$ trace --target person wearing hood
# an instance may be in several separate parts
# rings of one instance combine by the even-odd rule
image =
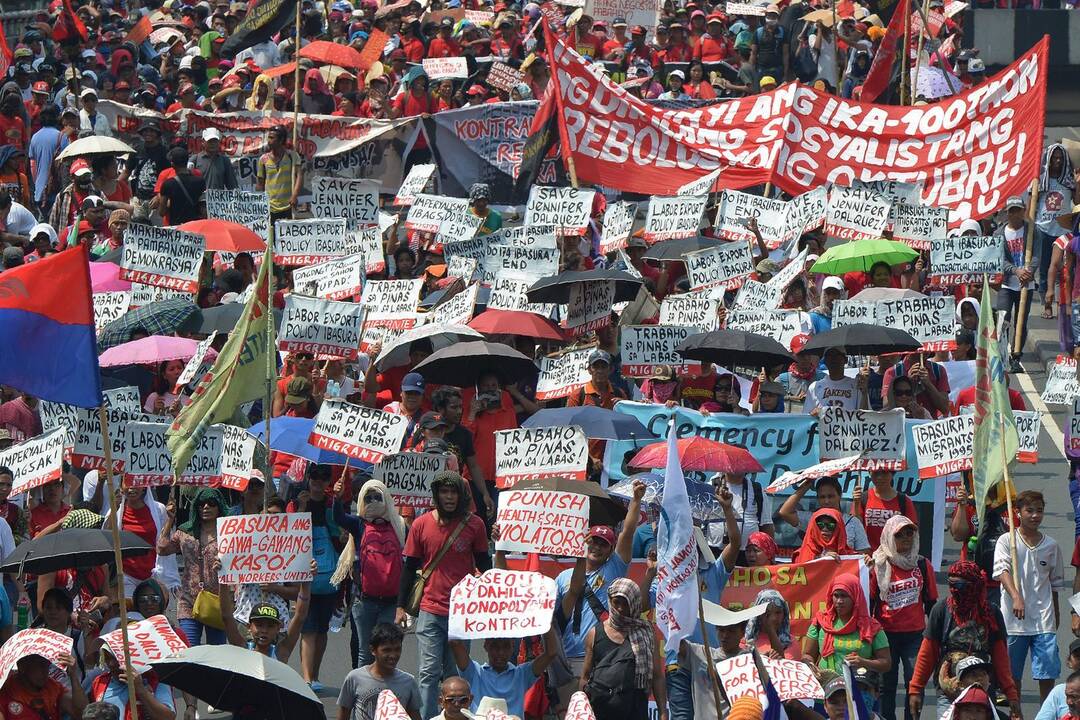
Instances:
[[[167,517],[157,540],[157,553],[162,556],[180,554],[185,562],[177,596],[177,618],[188,639],[190,646],[201,645],[204,633],[208,644],[218,645],[227,642],[224,632],[196,619],[194,611],[197,596],[203,591],[218,594],[217,518],[228,516],[228,507],[219,491],[212,488],[202,488],[194,495],[189,521],[176,528],[176,501],[171,498],[166,508]]]
[[[1052,252],[1052,246],[1061,231],[1057,221],[1058,217],[1069,213],[1073,205],[1080,200],[1073,165],[1064,145],[1057,143],[1047,145],[1043,153],[1039,181],[1039,193],[1037,199],[1035,215],[1036,245],[1040,254],[1039,273],[1040,287],[1049,292],[1048,278]],[[1043,317],[1049,319],[1053,312],[1051,303],[1044,303]]]
[[[754,601],[753,606],[768,605],[765,613],[750,619],[747,625],[743,643],[750,649],[756,648],[761,654],[774,659],[782,659],[801,660],[802,656],[798,644],[793,641],[790,623],[790,611],[788,603],[776,589],[765,589],[758,594]]]
[[[56,251],[57,243],[57,235],[55,229],[47,223],[38,223],[30,230],[30,245],[34,248],[31,252],[25,256],[25,262],[33,262],[43,258],[47,255]]]
[[[302,89],[301,106],[301,111],[306,114],[329,115],[335,110],[334,98],[319,69],[313,68],[306,72]]]
[[[849,545],[843,517],[838,509],[825,507],[815,511],[809,520],[802,545],[793,557],[792,562],[797,563],[809,562],[822,557],[838,558],[844,555],[856,554]]]
[[[842,574],[835,577],[830,585],[826,609],[817,613],[803,642],[803,659],[812,669],[839,672],[845,662],[854,669],[863,668],[881,673],[888,671],[892,664],[888,640],[879,622],[872,617],[858,577],[851,574]]]
[[[848,99],[852,98],[855,88],[862,85],[871,67],[871,56],[868,50],[860,49],[855,50],[851,65],[845,77],[841,86],[841,97]]]
[[[0,88],[0,145],[10,145],[25,151],[29,143],[29,118],[26,112],[21,89],[15,81],[9,81]]]
[[[398,593],[395,623],[405,628],[410,611],[417,611],[416,632],[418,644],[418,679],[421,697],[421,717],[434,717],[438,712],[439,685],[444,678],[457,674],[456,665],[448,643],[448,623],[450,591],[462,578],[491,568],[487,534],[483,520],[469,511],[473,502],[466,481],[458,472],[442,471],[436,475],[431,485],[435,511],[422,514],[412,525],[404,548],[404,566]],[[418,611],[408,606],[417,573],[422,567],[429,573],[421,594]],[[449,551],[442,552],[444,545]]]
[[[273,110],[273,102],[274,94],[273,79],[265,74],[260,74],[256,78],[249,97],[245,101],[244,105],[246,110],[255,112],[260,111],[268,111]]]
[[[30,181],[25,171],[27,167],[27,152],[12,145],[2,145],[0,149],[0,187],[4,187],[4,192],[10,195],[23,206],[27,208],[33,207],[33,197],[31,193]]]

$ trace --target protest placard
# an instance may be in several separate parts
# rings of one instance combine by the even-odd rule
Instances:
[[[450,215],[443,220],[435,237],[436,246],[444,246],[449,243],[465,241],[473,238],[479,230],[483,223],[483,219],[471,213]]]
[[[633,227],[636,211],[636,204],[621,201],[609,203],[605,211],[603,218],[602,236],[599,250],[602,255],[620,249],[625,248]]]
[[[466,58],[462,56],[434,58],[424,58],[422,62],[423,70],[433,82],[447,78],[464,79],[468,77],[468,67]]]
[[[311,179],[312,187],[311,211],[315,218],[345,218],[352,228],[378,225],[379,199],[380,182],[376,180],[354,178],[353,179],[323,176],[317,176]]]
[[[812,325],[808,314],[792,310],[778,310],[744,309],[738,305],[727,313],[726,328],[741,330],[772,338],[789,350],[795,337],[812,331]]]
[[[587,231],[595,191],[566,187],[555,187],[534,185],[531,189],[526,207],[525,225],[553,226],[559,235],[583,235]]]
[[[882,196],[894,205],[901,204],[920,204],[924,184],[920,181],[915,183],[909,183],[896,180],[863,180],[855,177],[850,183],[850,187],[870,192]],[[896,216],[890,215],[890,224]]]
[[[769,248],[778,248],[784,239],[785,223],[788,214],[787,205],[785,201],[733,190],[725,190],[720,193],[714,228],[718,237],[733,241],[754,241],[755,237],[748,226],[748,221],[752,219],[756,220],[758,229]]]
[[[840,327],[853,324],[878,324],[877,315],[877,304],[871,301],[845,300],[841,299],[833,302],[833,327]]]
[[[695,180],[689,182],[681,186],[677,189],[675,194],[689,196],[707,195],[711,193],[724,168],[720,167]]]
[[[725,3],[726,13],[730,16],[764,16],[766,7],[762,5],[757,5],[750,3],[734,2],[729,1]]]
[[[707,198],[707,194],[698,196],[676,196],[670,197],[656,196],[650,197],[644,228],[644,237],[649,244],[672,239],[695,237],[698,233]]]
[[[517,428],[495,432],[496,484],[501,489],[512,487],[520,481],[563,476],[584,481],[588,456],[588,441],[582,429],[576,426]]]
[[[566,397],[580,391],[591,378],[587,366],[588,356],[596,347],[588,347],[573,350],[560,354],[546,356],[541,359],[540,371],[536,388],[536,400],[548,400]]]
[[[123,458],[125,483],[133,487],[145,487],[171,484],[174,480],[171,454],[166,444],[165,432],[169,429],[169,422],[147,422],[131,420],[123,426],[125,454]],[[215,485],[220,481],[220,464],[222,433],[219,426],[211,426],[201,438],[189,463],[180,474],[178,480],[195,485]],[[109,432],[117,432],[112,427]]]
[[[120,272],[120,279],[192,293],[197,292],[199,271],[203,258],[205,240],[203,236],[171,228],[135,223],[125,231]]]
[[[1014,418],[1018,433],[1018,448],[1017,461],[1034,464],[1038,462],[1038,440],[1041,429],[1041,412],[1036,411],[1013,411]]]
[[[528,226],[504,227],[489,236],[493,244],[498,244],[525,247],[541,247],[551,249],[557,249],[557,240],[554,227],[548,226]]]
[[[824,222],[828,204],[828,197],[826,185],[821,185],[807,192],[801,194],[788,201],[783,235],[785,242],[799,238],[803,233],[821,226]]]
[[[98,409],[87,409],[46,401],[41,401],[41,418],[44,431],[49,431],[59,427],[64,430],[64,445],[73,466],[88,470],[104,468],[104,450]],[[111,455],[116,470],[123,467],[124,445],[124,426],[132,416],[142,416],[139,389],[132,385],[103,391],[103,405],[106,409],[110,429]],[[18,441],[26,438],[14,437]]]
[[[399,188],[392,204],[403,207],[412,205],[415,201],[417,195],[428,191],[433,184],[433,180],[437,165],[431,164],[417,164],[412,167]]]
[[[963,413],[912,426],[912,435],[916,448],[919,476],[925,479],[942,477],[950,473],[971,469],[974,425],[974,414]]]
[[[479,261],[473,258],[459,255],[451,257],[447,261],[447,269],[446,273],[447,277],[462,278],[466,283],[470,283],[476,278],[479,267]]]
[[[856,323],[875,324],[905,331],[921,342],[923,351],[932,352],[955,349],[955,299],[951,296],[929,296],[873,302],[850,300],[836,300],[833,307],[833,327],[839,327]]]
[[[346,249],[346,220],[342,218],[333,218],[325,217],[301,220],[278,220],[275,224],[273,258],[275,263],[287,266],[303,266],[316,264],[341,257]]]
[[[856,468],[866,470],[881,469],[904,470],[906,443],[904,424],[905,414],[901,408],[886,411],[846,410],[837,406],[823,407],[819,417],[819,452],[821,460],[845,458],[859,454],[862,458],[855,463]]]
[[[555,309],[555,305],[548,303],[530,303],[527,298],[526,291],[536,281],[532,278],[509,272],[501,271],[496,274],[491,287],[487,308],[516,311],[531,312],[546,317],[551,317]]]
[[[658,23],[658,6],[656,2],[649,0],[582,0],[577,6],[583,5],[587,14],[599,21],[604,21],[609,24],[616,18],[622,18],[630,25],[642,25],[651,33]]]
[[[990,283],[1001,282],[1003,274],[1001,238],[996,236],[959,236],[937,239],[932,243],[929,273],[929,282],[945,285],[956,285],[968,283],[981,283],[985,275]]]
[[[207,355],[218,333],[215,329],[208,337],[200,341],[190,359],[189,358],[180,374],[177,378],[174,388],[181,388],[193,380]]]
[[[61,478],[65,445],[65,428],[56,427],[46,432],[0,451],[0,467],[6,467],[11,470],[14,481],[9,494],[13,496]]]
[[[948,228],[949,209],[913,203],[894,202],[891,208],[893,228],[893,239],[904,242],[916,250],[929,250],[935,241],[945,238]]]
[[[805,272],[808,249],[805,248],[793,258],[771,277],[766,281],[766,285],[774,288],[778,288],[781,292],[787,288],[795,279]]]
[[[500,536],[495,549],[514,552],[532,552],[571,557],[585,557],[585,540],[589,525],[590,500],[588,496],[574,493],[542,490],[525,491],[512,488],[498,494],[497,522],[500,529]]]
[[[412,312],[382,319],[373,324],[370,320],[370,316],[365,323],[361,339],[360,352],[368,354],[375,345],[385,345],[392,344],[395,339],[406,331],[414,328],[423,323],[425,318],[422,313]]]
[[[0,686],[4,685],[19,660],[29,655],[37,655],[56,665],[61,655],[72,655],[74,648],[74,639],[68,635],[41,628],[23,629],[14,634],[0,646]],[[11,709],[5,708],[5,715]]]
[[[392,324],[404,314],[414,313],[418,306],[424,282],[422,278],[409,279],[370,281],[365,284],[360,303],[370,309],[365,322],[369,325]]]
[[[518,276],[531,278],[534,282],[540,278],[558,274],[560,252],[554,248],[538,246],[528,247],[498,244],[488,244],[482,264],[482,283],[491,284],[500,272],[508,272]]]
[[[442,324],[465,325],[472,319],[480,288],[480,283],[473,283],[460,292],[455,294],[447,300],[442,301],[427,313],[427,322],[433,324]]]
[[[383,245],[383,231],[378,227],[366,227],[346,231],[346,236],[344,257],[358,253],[363,253],[365,261],[365,272],[370,275],[384,272],[386,268],[386,261]]]
[[[140,675],[151,669],[151,664],[164,659],[188,647],[187,643],[176,633],[166,615],[156,615],[129,624],[127,628],[129,656],[132,668]],[[111,651],[114,657],[123,660],[124,654],[123,631],[119,628],[100,637]]]
[[[855,468],[856,463],[861,459],[861,454],[822,462],[798,471],[788,471],[776,479],[765,488],[766,493],[774,494],[802,483],[807,480],[833,476],[846,472]]]
[[[660,303],[659,325],[664,326],[669,325],[696,327],[699,332],[707,332],[719,328],[718,312],[721,305],[721,300],[710,296],[706,293],[686,293],[674,295],[667,295]]]
[[[830,193],[825,222],[825,232],[829,237],[845,240],[852,240],[881,237],[888,221],[891,202],[883,196],[867,190],[835,185]]]
[[[674,350],[689,336],[700,332],[699,328],[685,325],[680,326],[661,323],[656,325],[622,326],[621,331],[621,372],[625,377],[646,378],[655,374],[664,366],[673,367],[679,374],[689,374],[692,368],[699,367],[699,363],[685,359]]]
[[[206,189],[206,197],[207,217],[224,220],[248,227],[265,241],[269,239],[270,228],[268,195],[264,192],[254,192],[235,189]]]
[[[483,236],[477,236],[463,241],[459,240],[443,242],[443,250],[444,258],[447,263],[452,263],[456,260],[465,258],[475,261],[478,267],[482,265],[487,255],[487,246],[493,243],[496,234]]]
[[[131,283],[129,310],[147,305],[151,303],[170,298],[179,297],[190,299],[192,298],[192,294],[185,291],[166,288],[135,282]]]
[[[406,711],[400,701],[391,689],[384,689],[378,693],[374,720],[410,720],[410,716]]]
[[[1073,397],[1069,405],[1071,410],[1066,419],[1064,430],[1064,451],[1067,458],[1071,460],[1080,459],[1080,398]]]
[[[781,701],[798,700],[824,699],[824,690],[810,668],[804,662],[787,659],[775,659],[762,656],[761,660]],[[716,663],[716,669],[729,701],[745,696],[750,696],[765,701],[765,694],[753,654],[744,653]]]
[[[220,564],[218,582],[230,585],[253,583],[259,584],[311,581],[312,539],[312,527],[311,512],[293,513],[238,515],[217,518],[217,541]]]
[[[406,217],[405,226],[408,231],[435,233],[439,231],[443,221],[450,217],[463,215],[468,211],[469,201],[464,198],[456,198],[424,193],[417,193]]]
[[[450,469],[451,456],[447,454],[408,452],[402,452],[384,456],[374,467],[373,478],[383,482],[399,507],[429,508],[433,506],[431,483],[439,472]]]
[[[616,285],[614,279],[605,281],[577,283],[571,287],[564,326],[569,335],[577,337],[610,325],[612,316],[612,307],[614,303]]]
[[[348,455],[364,462],[377,463],[385,456],[397,452],[409,423],[409,418],[380,410],[352,404],[338,398],[324,399],[308,442],[319,448]]]
[[[366,273],[366,259],[364,253],[360,252],[351,255],[305,267],[294,268],[292,275],[293,288],[296,294],[333,300],[355,299],[362,294]]]
[[[499,61],[496,61],[492,63],[487,75],[487,81],[490,86],[508,92],[514,87],[523,82],[523,73],[519,70]]]
[[[96,293],[92,295],[95,329],[99,331],[111,322],[129,311],[131,304],[131,291],[111,291],[109,292]]]
[[[691,291],[706,288],[722,288],[726,290],[738,289],[754,271],[753,257],[747,242],[738,241],[719,245],[684,254]]]
[[[1045,387],[1041,397],[1044,404],[1072,405],[1074,397],[1080,395],[1080,382],[1077,378],[1076,360],[1066,355],[1058,355],[1054,363],[1050,368]]]
[[[477,576],[468,574],[452,588],[450,596],[448,626],[448,636],[452,639],[517,638],[544,635],[550,628],[557,591],[555,580],[537,572],[526,572],[492,568]]]
[[[357,359],[366,310],[363,304],[334,301],[291,294],[285,297],[285,306],[278,336],[278,349],[288,352],[307,352],[344,358]]]

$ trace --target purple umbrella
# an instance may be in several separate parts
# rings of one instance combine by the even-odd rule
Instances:
[[[105,262],[90,262],[89,267],[91,280],[92,292],[97,293],[116,291],[124,291],[132,289],[129,281],[119,279],[119,266],[113,263]]]

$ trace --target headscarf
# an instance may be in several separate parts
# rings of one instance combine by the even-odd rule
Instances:
[[[774,561],[779,551],[776,543],[772,537],[761,531],[755,531],[748,536],[747,545],[754,545],[767,556],[771,565]]]
[[[881,628],[881,624],[870,615],[867,602],[858,579],[855,575],[846,573],[835,577],[829,587],[827,608],[816,615],[814,622],[820,627],[822,634],[820,657],[830,657],[834,652],[834,636],[857,633],[863,643],[871,643],[874,637]],[[848,621],[838,628],[833,627],[838,619],[832,597],[834,590],[841,590],[852,598],[854,606],[853,611]]]
[[[478,182],[472,184],[469,189],[469,201],[474,202],[481,199],[486,200],[490,200],[491,196],[491,188],[488,183]]]
[[[918,565],[919,555],[919,539],[917,526],[908,518],[902,514],[897,514],[888,519],[882,531],[880,544],[873,554],[873,560],[880,594],[883,598],[888,591],[891,580],[892,567],[910,571]],[[915,527],[914,541],[910,550],[904,554],[899,553],[896,546],[896,533],[909,525]]]
[[[272,87],[272,78],[264,74],[259,74],[255,80],[252,89],[251,94],[245,102],[246,109],[250,111],[254,111],[273,110],[274,91]],[[261,86],[266,86],[266,96],[261,105],[259,106],[258,93]]]
[[[132,53],[127,49],[123,48],[119,48],[111,54],[109,59],[110,65],[110,71],[113,76],[119,75],[119,69],[121,65],[126,64],[135,65]]]
[[[61,529],[101,529],[106,519],[101,515],[88,508],[77,508],[72,510],[65,516],[61,522]]]
[[[167,608],[169,601],[169,595],[165,588],[155,579],[151,577],[139,583],[135,587],[132,593],[132,600],[136,597],[141,590],[148,587],[156,593],[161,598],[162,608]]]
[[[839,510],[828,508],[821,508],[813,513],[810,519],[802,545],[794,557],[793,562],[808,562],[817,558],[824,552],[832,552],[838,555],[854,554],[848,544],[844,520]],[[822,531],[817,527],[816,520],[821,517],[828,517],[836,521],[837,526],[830,540],[825,542]]]
[[[199,41],[199,52],[202,57],[209,59],[211,56],[211,46],[215,39],[222,36],[218,31],[211,30],[201,34]]]
[[[962,235],[966,232],[972,231],[977,235],[982,235],[982,227],[978,221],[970,218],[962,221],[958,229],[959,234]]]
[[[1040,173],[1040,187],[1046,188],[1051,179],[1055,180],[1068,189],[1072,190],[1076,187],[1071,158],[1063,144],[1055,143],[1046,147],[1043,154]],[[1049,172],[1050,160],[1055,152],[1060,152],[1063,159],[1060,175],[1050,179]]]
[[[4,145],[0,147],[0,168],[7,164],[8,161],[17,154],[21,153],[26,154],[20,149],[13,145]]]
[[[977,299],[970,297],[966,297],[957,302],[955,309],[955,320],[958,325],[962,325],[962,309],[965,304],[970,304],[978,318],[980,314],[980,304]]]
[[[956,624],[960,626],[971,622],[985,626],[992,631],[997,629],[997,623],[986,599],[985,582],[985,573],[977,563],[967,560],[962,560],[955,563],[949,568],[948,577],[966,580],[970,582],[965,591],[959,593],[950,588],[946,603]]]
[[[641,619],[641,592],[638,584],[626,578],[618,578],[612,582],[608,592],[609,599],[615,597],[621,597],[626,601],[629,608],[629,615],[621,615],[609,601],[609,620],[614,628],[625,636],[630,643],[635,659],[635,687],[641,690],[647,690],[650,685],[653,669],[653,645],[655,638],[651,624]]]
[[[468,485],[460,474],[451,470],[447,470],[437,473],[431,484],[431,489],[435,508],[441,519],[446,520],[458,517],[464,517],[472,503]],[[459,496],[459,501],[453,514],[446,518],[438,502],[438,488],[444,484],[450,484],[458,490]]]
[[[131,216],[127,210],[121,209],[115,209],[109,214],[108,225],[112,230],[114,223],[126,222],[130,224]]]
[[[219,512],[219,517],[226,517],[230,512],[222,494],[216,488],[202,487],[196,493],[191,504],[191,515],[188,521],[177,529],[198,539],[201,531],[201,519],[198,509],[203,503],[210,502],[217,505]]]
[[[790,613],[788,603],[776,589],[766,589],[759,592],[752,605],[757,606],[766,604],[774,606],[782,611],[782,619],[777,634],[780,641],[785,647],[789,646],[793,640],[790,628]],[[748,621],[745,636],[747,643],[751,648],[755,646],[758,636],[761,631],[761,624],[765,614],[761,614]]]
[[[318,69],[312,68],[306,72],[303,87],[303,91],[306,95],[315,96],[325,95],[326,96],[332,96],[332,94]]]
[[[755,697],[751,695],[744,695],[734,700],[731,705],[730,710],[727,716],[727,720],[761,720],[763,717],[763,708],[761,702]]]
[[[404,523],[395,505],[392,497],[385,485],[380,480],[370,479],[361,486],[357,502],[357,514],[367,521],[373,521],[379,519],[391,524],[400,543],[405,544],[405,528]],[[383,499],[382,503],[369,505],[364,499],[369,489],[381,492]]]

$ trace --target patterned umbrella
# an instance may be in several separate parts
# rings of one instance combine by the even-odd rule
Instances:
[[[126,313],[104,327],[98,334],[98,347],[100,352],[129,341],[132,331],[140,329],[151,335],[168,335],[174,333],[179,328],[198,324],[200,312],[198,307],[187,298],[167,298],[167,299],[147,304]]]
[[[633,483],[640,480],[646,484],[646,490],[643,501],[646,505],[658,507],[662,504],[665,479],[662,471],[653,471],[632,475],[625,480],[609,487],[608,491],[611,496],[629,502],[633,495]],[[714,495],[715,489],[711,484],[698,482],[688,479],[685,479],[693,518],[702,522],[722,519],[723,515]]]
[[[763,466],[744,448],[712,440],[699,436],[679,439],[677,444],[681,467],[685,470],[736,473],[751,473],[763,471]],[[667,461],[667,443],[662,441],[648,445],[639,451],[628,463],[631,467],[646,468],[665,468]]]

